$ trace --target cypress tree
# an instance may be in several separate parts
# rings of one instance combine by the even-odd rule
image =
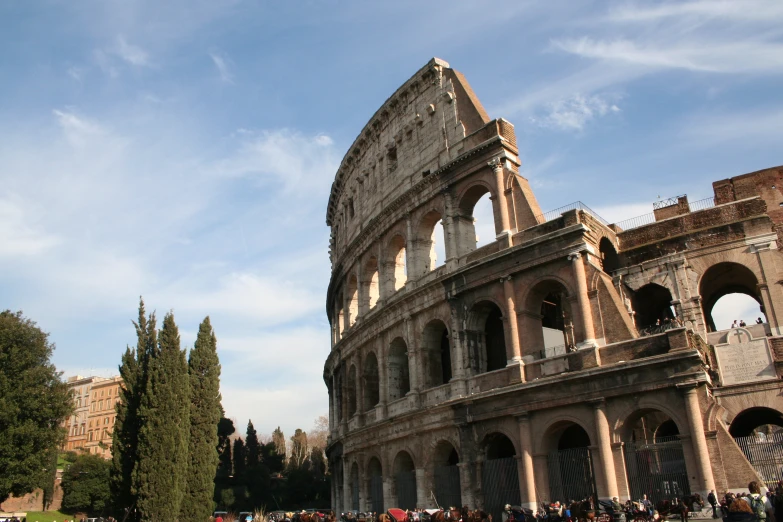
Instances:
[[[249,421],[247,426],[245,442],[246,459],[246,466],[248,470],[255,470],[261,461],[261,453],[260,444],[257,435],[257,433],[251,421]]]
[[[190,389],[190,420],[189,461],[186,482],[185,494],[182,504],[180,521],[207,521],[212,513],[212,506],[215,487],[214,479],[218,465],[218,425],[222,412],[219,389],[220,366],[216,348],[216,339],[208,317],[200,325],[198,335],[188,360],[188,370]]]
[[[219,454],[219,462],[216,477],[216,481],[225,481],[233,474],[231,446],[230,436],[235,432],[235,427],[230,419],[226,419],[223,412],[221,418],[218,424],[218,439],[217,450]]]
[[[116,407],[117,414],[113,431],[112,462],[110,480],[112,503],[120,516],[125,509],[130,509],[135,505],[136,497],[132,480],[133,470],[137,460],[138,435],[140,426],[139,417],[139,407],[146,384],[146,373],[149,356],[154,350],[157,340],[155,313],[146,318],[143,299],[140,299],[138,317],[138,322],[134,322],[137,338],[136,349],[126,348],[119,371],[124,383],[120,392],[121,398]]]
[[[233,464],[235,481],[244,484],[246,477],[246,454],[244,442],[241,438],[237,438],[234,442],[233,447]]]
[[[136,504],[141,514],[141,521],[156,522],[174,520],[178,517],[185,489],[188,458],[189,420],[189,395],[188,370],[185,354],[180,348],[180,337],[172,313],[165,316],[159,335],[158,346],[148,357],[146,368],[146,386],[141,398],[138,414],[140,426],[138,437],[137,461],[133,473],[134,492],[137,496]]]

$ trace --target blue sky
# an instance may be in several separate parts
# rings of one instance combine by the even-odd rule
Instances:
[[[328,407],[321,367],[330,347],[324,305],[329,272],[325,210],[332,178],[342,155],[374,111],[406,79],[435,55],[465,74],[492,117],[503,117],[515,123],[523,166],[544,211],[581,199],[611,222],[648,213],[655,198],[687,193],[692,201],[711,195],[711,181],[783,163],[783,2],[772,0],[662,2],[516,1],[353,1],[322,0],[8,1],[0,3],[0,287],[3,308],[21,309],[49,332],[57,346],[54,363],[68,374],[112,374],[126,344],[135,342],[132,325],[139,294],[160,315],[173,308],[185,345],[192,345],[199,320],[209,313],[219,337],[224,407],[243,427],[250,416],[259,431],[307,429]]]

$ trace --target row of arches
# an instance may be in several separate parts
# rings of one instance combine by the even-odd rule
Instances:
[[[471,186],[461,197],[457,213],[452,219],[454,226],[448,232],[444,227],[444,209],[432,209],[424,214],[411,229],[409,238],[406,230],[401,230],[391,236],[384,246],[380,261],[378,255],[369,255],[361,265],[360,276],[355,271],[348,275],[342,292],[337,295],[333,322],[336,342],[364,311],[375,308],[382,296],[389,296],[404,288],[409,278],[417,279],[445,264],[447,258],[460,257],[495,240],[495,221],[490,189],[482,183]],[[447,241],[447,235],[455,236],[453,242]]]

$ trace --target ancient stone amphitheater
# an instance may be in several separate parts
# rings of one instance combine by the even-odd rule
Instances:
[[[714,197],[690,203],[685,195],[657,202],[649,215],[611,225],[581,202],[543,213],[526,179],[519,174],[520,161],[513,124],[503,119],[490,119],[462,74],[434,58],[397,89],[370,119],[344,157],[335,178],[328,203],[332,272],[325,306],[332,330],[332,348],[323,368],[330,404],[330,438],[327,450],[332,477],[332,506],[340,511],[465,505],[484,508],[497,516],[504,503],[530,505],[550,500],[649,496],[655,501],[712,490],[745,489],[750,480],[777,481],[783,464],[781,381],[783,350],[779,316],[783,313],[783,258],[778,249],[783,211],[783,168],[777,167],[713,183]],[[711,309],[722,296],[740,293],[757,300],[761,322],[744,328],[716,330]],[[474,207],[487,194],[491,200],[495,238],[477,249]]]

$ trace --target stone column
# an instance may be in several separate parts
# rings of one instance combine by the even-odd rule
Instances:
[[[343,512],[353,509],[352,504],[352,492],[350,482],[351,470],[348,464],[348,459],[345,457],[343,457]]]
[[[476,487],[475,489],[478,493],[477,498],[474,498],[476,509],[485,509],[485,505],[484,500],[486,493],[483,488],[483,469],[485,460],[483,455],[479,455],[476,459],[475,464]]]
[[[519,439],[520,453],[518,463],[518,467],[520,471],[520,494],[522,506],[535,510],[537,506],[537,501],[535,481],[535,474],[532,453],[532,438],[529,414],[525,413],[517,417],[519,429]]]
[[[459,470],[462,505],[475,506],[472,483],[471,476],[470,463],[466,462],[461,462],[457,464]]]
[[[705,435],[703,421],[699,403],[697,383],[683,386],[684,398],[694,456],[696,461],[700,476],[699,489],[698,493],[705,497],[711,490],[715,489],[711,463]]]
[[[593,402],[595,428],[603,478],[604,486],[604,491],[599,490],[598,495],[601,500],[611,500],[611,498],[618,495],[614,457],[612,452],[610,430],[606,415],[605,402],[603,398]]]
[[[357,317],[356,319],[363,317],[369,310],[369,281],[365,281],[364,261],[360,258],[357,267],[357,292],[358,298]]]
[[[467,388],[465,372],[465,355],[459,333],[458,306],[460,305],[460,301],[456,299],[449,300],[450,308],[450,347],[452,350],[452,371],[451,390],[452,398],[467,395]]]
[[[377,410],[376,419],[378,421],[385,419],[387,415],[388,393],[388,334],[385,333],[377,338],[376,350],[379,368],[379,402]]]
[[[416,468],[415,471],[416,479],[417,501],[417,507],[423,507],[427,508],[432,507],[430,502],[428,498],[426,482],[426,474],[424,468]]]
[[[509,236],[509,243],[511,240],[511,233],[510,226],[509,211],[505,193],[504,173],[503,158],[498,157],[487,163],[492,169],[495,176],[495,182],[501,222],[502,230],[497,236],[498,238],[505,235]]]
[[[421,360],[421,354],[417,344],[414,329],[413,319],[409,314],[404,317],[406,336],[406,341],[408,352],[409,378],[410,382],[410,391],[408,395],[412,396],[414,402],[414,406],[418,407],[420,403],[420,394],[423,388],[424,382],[424,364]]]
[[[383,493],[384,497],[383,502],[383,508],[386,509],[395,505],[397,505],[396,497],[393,495],[392,490],[393,476],[383,476]]]
[[[407,277],[405,286],[410,288],[413,282],[413,280],[419,276],[417,258],[417,254],[415,250],[416,245],[416,241],[413,237],[413,228],[411,220],[411,216],[409,213],[405,215],[406,223],[406,263]]]
[[[449,190],[444,190],[442,193],[444,199],[445,215],[442,219],[444,231],[446,263],[448,269],[450,270],[456,267],[456,261],[459,254],[457,244],[457,239],[459,236],[458,223],[454,216],[453,201]]]
[[[569,255],[569,259],[572,263],[573,273],[576,284],[576,292],[578,313],[583,330],[584,339],[579,344],[584,347],[596,344],[594,328],[587,286],[585,269],[581,254],[577,252]]]
[[[376,251],[378,270],[378,286],[379,298],[376,307],[382,306],[388,298],[389,294],[388,281],[387,283],[388,274],[387,270],[390,268],[387,265],[381,241],[381,237],[376,237],[375,240],[377,246]]]
[[[758,283],[758,291],[761,297],[766,317],[769,324],[772,335],[781,335],[781,326],[777,316],[777,311],[775,308],[775,300],[772,295],[767,276],[767,272],[774,274],[776,270],[775,264],[775,260],[771,258],[774,252],[771,248],[773,243],[766,241],[762,243],[753,245],[752,244],[751,251],[756,253],[761,279]]]
[[[511,382],[525,382],[524,367],[524,363],[522,362],[518,320],[515,301],[516,297],[515,290],[511,274],[501,279],[503,283],[506,302],[506,313],[504,314],[508,325],[508,338],[506,351],[507,355],[507,367],[512,367],[513,371],[511,378]]]
[[[351,325],[351,318],[350,305],[351,299],[348,285],[346,280],[344,285],[343,298],[343,315],[344,319],[343,330],[344,333],[350,329]]]

